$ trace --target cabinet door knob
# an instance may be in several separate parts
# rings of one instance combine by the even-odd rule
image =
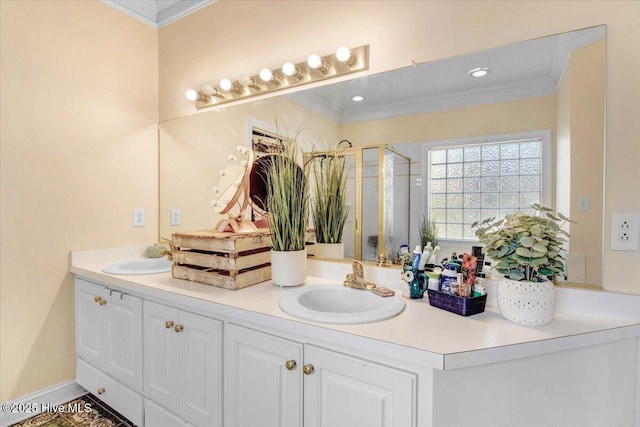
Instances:
[[[98,303],[102,298],[99,296],[95,296],[94,298],[94,302]]]
[[[102,306],[106,304],[107,302],[107,301],[101,298],[99,302],[99,305]]]
[[[101,389],[100,387],[97,391],[98,394],[101,395],[105,393],[106,390],[103,386]]]
[[[297,364],[295,360],[287,360],[285,364],[286,369],[290,371],[294,369],[296,369],[295,368]]]
[[[166,321],[165,323],[165,327],[168,329],[174,326],[174,322],[172,321]]]
[[[182,325],[179,324],[174,327],[175,332],[179,333],[180,332],[184,329],[183,325]]]
[[[311,364],[305,364],[303,367],[303,371],[305,375],[309,375],[314,372],[314,366]]]

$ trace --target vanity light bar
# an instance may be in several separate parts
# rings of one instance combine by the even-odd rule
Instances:
[[[273,92],[345,75],[369,69],[368,44],[355,48],[349,49],[341,46],[335,53],[321,57],[317,55],[310,55],[308,60],[297,64],[285,63],[287,69],[283,68],[274,70],[264,69],[259,74],[252,76],[242,76],[238,81],[221,80],[221,84],[215,87],[208,84],[198,91],[191,89],[187,92],[187,98],[194,102],[197,109],[219,106],[230,102],[262,95]]]

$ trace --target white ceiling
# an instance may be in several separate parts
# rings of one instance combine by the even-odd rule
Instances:
[[[522,42],[480,52],[422,64],[302,91],[287,95],[291,99],[340,123],[347,123],[458,108],[552,94],[556,92],[571,51],[605,37],[606,27],[600,26]],[[472,78],[466,73],[477,67],[488,67],[492,70],[485,78]],[[363,102],[354,102],[350,99],[354,94],[366,97]]]
[[[101,0],[102,2],[143,22],[154,27],[158,28],[171,23],[203,7],[216,1],[217,0]]]

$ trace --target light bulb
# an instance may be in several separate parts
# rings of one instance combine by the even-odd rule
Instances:
[[[191,101],[195,101],[198,99],[198,95],[197,91],[193,90],[194,89],[190,89],[186,91],[186,95],[187,99]]]
[[[241,153],[244,147],[241,145],[237,145],[236,148],[236,152],[240,153],[240,151]]]
[[[248,163],[247,160],[242,160],[240,163],[241,167],[243,167],[243,168],[247,167]]]
[[[212,191],[213,191],[214,194],[219,194],[221,191],[222,190],[218,187],[214,187]]]
[[[235,162],[237,158],[236,157],[235,155],[231,154],[228,156],[228,160],[232,162]]]
[[[319,55],[315,54],[311,54],[308,58],[307,62],[310,67],[315,69],[319,68],[322,64],[322,60]]]
[[[222,169],[224,170],[220,170],[219,173],[220,176],[226,176],[227,173],[226,170]]]
[[[225,79],[220,80],[220,86],[223,90],[228,91],[232,90],[233,86],[234,86],[232,82],[228,79],[225,78]]]
[[[249,87],[255,85],[255,82],[250,76],[246,75],[242,75],[239,81],[244,86],[245,86]]]
[[[206,95],[212,95],[216,93],[217,91],[214,87],[208,84],[202,87],[202,92]]]
[[[287,76],[293,76],[296,72],[296,67],[293,63],[289,62],[287,62],[283,64],[282,68],[282,72]]]
[[[260,72],[259,75],[262,80],[266,82],[271,81],[273,77],[272,71],[267,68],[263,68]]]
[[[345,46],[342,46],[337,49],[335,54],[337,59],[342,62],[345,62],[349,60],[351,56],[351,53],[349,48]]]

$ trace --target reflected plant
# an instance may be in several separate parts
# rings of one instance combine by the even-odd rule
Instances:
[[[425,248],[430,241],[433,248],[438,244],[437,232],[437,228],[436,224],[434,220],[430,220],[424,213],[420,222],[418,228],[420,239],[421,247]]]
[[[568,241],[569,233],[561,228],[568,222],[576,223],[567,217],[549,208],[533,203],[534,215],[519,213],[506,215],[504,219],[498,220],[494,217],[472,224],[472,228],[477,228],[475,234],[484,246],[483,250],[489,257],[498,262],[493,268],[511,280],[537,282],[552,280],[557,275],[566,277],[562,245]]]
[[[322,154],[320,159],[315,158],[311,163],[311,167],[314,179],[313,192],[311,203],[317,243],[341,243],[348,212],[346,200],[346,187],[348,175],[345,165],[345,158],[337,150]]]

